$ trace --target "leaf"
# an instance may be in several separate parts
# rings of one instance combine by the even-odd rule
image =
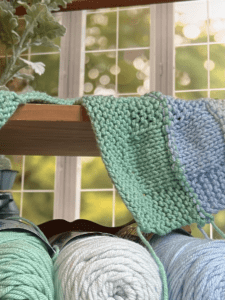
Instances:
[[[11,4],[12,3],[7,2],[9,1],[4,0],[0,2],[0,8],[1,6],[3,10],[4,8],[4,10],[9,11],[14,14],[16,11]]]
[[[18,16],[14,15],[15,11],[15,10],[11,5],[11,4],[4,0],[0,2],[0,41],[8,47],[13,44],[13,45],[18,44],[20,40],[19,34],[14,30],[19,27],[18,26]]]
[[[9,91],[9,89],[4,85],[2,86],[0,86],[0,90],[7,91]]]
[[[39,4],[32,5],[27,11],[27,15],[25,15],[26,25],[28,29],[27,29],[31,34],[26,38],[31,38],[32,42],[34,42],[43,38],[44,37],[46,37],[51,40],[64,35],[66,31],[66,28],[57,22],[56,20],[48,9],[46,5],[38,3]]]
[[[36,73],[40,75],[42,75],[45,71],[45,64],[41,62],[36,62],[36,63],[23,59],[20,57],[19,59],[26,63],[28,65],[32,67],[32,68],[35,72]]]
[[[38,26],[38,20],[40,23],[40,20],[41,16],[48,13],[48,10],[46,5],[44,4],[39,4],[41,3],[33,5],[30,7],[28,7],[27,12],[27,13],[24,17],[26,24],[26,30],[32,34],[35,27]]]
[[[20,0],[22,1],[17,1],[18,5],[17,3],[16,7],[21,6],[22,6],[27,10],[29,8],[29,4],[28,6],[27,1],[24,1]]]
[[[50,47],[55,48],[59,51],[60,51],[60,47],[57,45],[56,45],[50,40],[46,37],[45,37],[38,39],[38,38],[32,42],[31,43],[30,45],[40,46],[41,45],[46,47]]]
[[[33,80],[36,78],[33,76],[28,74],[24,74],[18,72],[12,76],[18,78],[20,79]]]

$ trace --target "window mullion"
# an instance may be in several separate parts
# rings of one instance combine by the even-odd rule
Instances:
[[[174,37],[174,11],[173,4],[159,4],[154,6],[155,15],[154,13],[151,21],[153,21],[151,33],[152,37],[151,43],[154,47],[152,56],[151,67],[151,71],[153,65],[154,71],[150,73],[155,75],[155,80],[152,79],[153,84],[151,90],[161,91],[164,94],[169,95],[173,95],[174,91],[174,70],[175,66],[174,59],[174,49],[173,45]]]
[[[75,11],[73,12],[69,12],[63,13],[62,24],[68,29],[61,41],[60,72],[59,81],[59,98],[70,98],[81,97],[83,94],[84,62],[84,43],[86,22],[85,11]],[[72,156],[56,156],[56,163],[55,186],[54,209],[53,219],[64,219],[70,222],[80,218],[80,200],[81,178],[81,157]]]

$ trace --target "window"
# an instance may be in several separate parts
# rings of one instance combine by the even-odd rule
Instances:
[[[139,6],[68,12],[64,12],[61,17],[62,23],[67,29],[66,36],[61,39],[61,56],[59,62],[59,53],[48,53],[43,50],[32,49],[25,53],[26,57],[34,61],[52,58],[55,77],[50,85],[46,85],[36,78],[33,86],[36,90],[42,88],[51,95],[66,98],[80,97],[84,95],[101,94],[105,95],[112,94],[116,96],[140,96],[147,92],[155,90],[184,99],[196,99],[201,97],[224,98],[225,94],[225,55],[225,19],[222,13],[225,3],[221,0],[211,1],[205,0],[170,4],[145,5]],[[111,182],[103,163],[101,157],[55,157],[22,157],[17,157],[13,163],[16,169],[20,171],[13,192],[14,199],[20,206],[21,214],[37,224],[44,222],[52,218],[61,218],[71,221],[80,218],[88,219],[105,226],[119,226],[131,220],[132,216],[125,206]],[[34,181],[31,181],[32,191],[25,183],[28,178],[41,178],[43,173],[48,174],[45,181],[37,189]],[[224,212],[220,212],[215,219],[218,226],[223,230],[224,226]],[[216,232],[213,236],[213,228],[206,225],[205,229],[213,238],[220,238]],[[200,237],[199,230],[192,226],[193,234]],[[36,218],[37,212],[42,209],[41,217]],[[2,64],[5,57],[0,57]],[[37,173],[33,170],[38,165]],[[55,187],[53,183],[55,173]],[[51,179],[48,184],[47,177]],[[27,205],[27,215],[25,209]]]

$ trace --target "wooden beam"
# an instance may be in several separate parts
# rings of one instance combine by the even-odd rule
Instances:
[[[6,155],[35,155],[58,156],[100,156],[100,152],[97,145],[95,136],[91,126],[90,120],[83,106],[77,105],[69,106],[46,104],[27,104],[19,106],[16,112],[0,130],[0,153]]]
[[[71,11],[82,10],[97,9],[104,8],[119,7],[123,7],[136,6],[154,4],[171,3],[178,2],[177,0],[107,0],[109,1],[101,0],[77,0],[70,3],[68,3],[66,8],[61,8],[63,7],[59,6],[61,12]],[[27,11],[22,7],[18,7],[16,10],[16,14],[20,16],[24,15]],[[183,2],[187,2],[187,0],[179,0],[179,2]]]

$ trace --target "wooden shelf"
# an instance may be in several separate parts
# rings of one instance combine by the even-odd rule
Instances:
[[[97,9],[104,8],[119,7],[123,7],[136,6],[154,4],[161,4],[166,3],[181,2],[188,1],[186,0],[178,0],[180,1],[174,0],[110,0],[106,1],[102,0],[76,0],[71,3],[67,4],[66,8],[61,8],[63,7],[59,6],[61,12],[70,11],[82,10]],[[16,10],[16,14],[21,16],[25,14],[26,10],[22,7],[18,7]]]
[[[94,133],[91,126],[90,120],[84,107],[79,105],[70,106],[46,104],[28,104],[24,105],[20,105],[14,114],[0,130],[0,153],[6,155],[35,155],[58,156],[100,156],[100,152],[98,148]]]

